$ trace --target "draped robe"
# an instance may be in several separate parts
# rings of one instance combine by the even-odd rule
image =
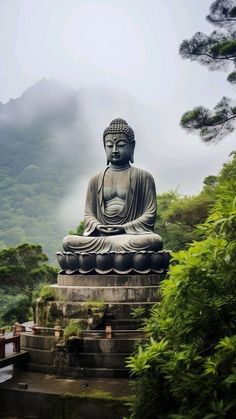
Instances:
[[[129,183],[123,208],[116,214],[109,214],[105,209],[104,193],[103,189],[107,168],[103,171],[91,178],[88,186],[85,210],[85,227],[83,236],[67,236],[64,240],[64,249],[70,251],[93,252],[100,252],[105,253],[113,251],[131,251],[152,250],[156,251],[162,249],[162,242],[160,237],[153,232],[156,215],[156,191],[153,177],[148,172],[131,166],[128,170]],[[101,225],[122,225],[124,229],[125,233],[116,235],[103,235],[97,231],[96,226]]]

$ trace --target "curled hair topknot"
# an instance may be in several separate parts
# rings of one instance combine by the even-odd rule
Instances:
[[[122,133],[126,134],[129,139],[130,142],[134,141],[135,135],[134,137],[134,132],[133,130],[124,119],[118,118],[112,121],[108,127],[104,130],[103,135],[103,140],[104,140],[106,135],[109,134],[113,134]]]

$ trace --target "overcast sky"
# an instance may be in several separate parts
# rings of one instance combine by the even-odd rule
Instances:
[[[220,144],[208,146],[201,143],[198,136],[188,135],[178,126],[181,114],[197,105],[212,107],[224,96],[235,96],[232,88],[226,80],[227,73],[221,72],[212,72],[199,64],[182,60],[178,54],[179,45],[183,39],[189,38],[197,31],[211,32],[214,28],[204,19],[212,1],[206,0],[13,0],[0,0],[0,101],[5,103],[11,98],[19,97],[24,90],[42,78],[56,79],[67,86],[79,89],[89,89],[87,117],[89,124],[89,108],[93,109],[91,117],[94,135],[102,135],[95,130],[106,127],[111,118],[123,117],[133,126],[137,137],[137,144],[135,165],[151,171],[157,180],[157,191],[161,192],[180,186],[180,192],[184,194],[193,194],[199,192],[203,178],[210,174],[216,174],[223,162],[227,161],[229,153],[235,148],[235,134],[225,138]],[[104,104],[100,103],[98,97],[93,100],[93,89],[105,90],[107,96],[111,90],[120,91],[122,99],[110,109],[103,109]],[[128,107],[130,97],[137,105],[135,110]]]

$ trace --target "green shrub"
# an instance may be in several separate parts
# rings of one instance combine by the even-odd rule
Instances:
[[[48,285],[43,285],[39,293],[39,297],[42,298],[43,301],[47,301],[54,300],[55,298],[55,292],[53,288]]]
[[[204,224],[199,227],[205,238],[201,241],[193,243],[188,250],[173,254],[174,263],[171,267],[169,276],[161,285],[161,293],[162,297],[160,305],[153,308],[151,316],[146,325],[146,331],[150,333],[150,342],[143,344],[135,355],[129,357],[127,363],[132,375],[136,376],[135,389],[136,398],[132,406],[131,417],[137,419],[200,419],[223,418],[232,419],[236,417],[236,275],[236,156],[233,161],[225,165],[219,177],[216,194],[217,196],[215,206]]]
[[[131,314],[133,318],[139,319],[143,319],[145,315],[145,308],[141,306],[137,306],[139,307],[136,307],[131,310]]]
[[[68,340],[69,337],[76,336],[80,336],[81,330],[82,332],[82,327],[80,321],[76,320],[70,320],[69,324],[64,330],[64,339],[67,340]]]

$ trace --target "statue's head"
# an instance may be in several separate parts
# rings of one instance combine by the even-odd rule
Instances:
[[[104,146],[107,158],[107,164],[111,163],[117,166],[121,166],[126,164],[130,162],[133,163],[134,159],[133,155],[134,155],[135,140],[134,133],[131,127],[127,123],[126,121],[120,118],[118,118],[113,120],[110,124],[105,130],[103,134],[103,138]]]

